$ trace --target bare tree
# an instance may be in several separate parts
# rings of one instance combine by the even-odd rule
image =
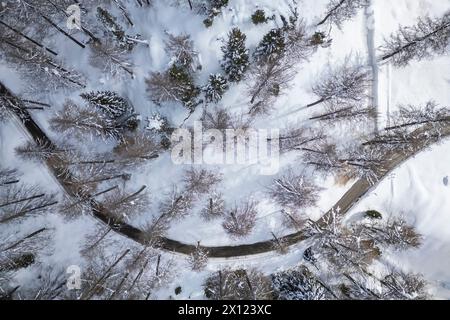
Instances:
[[[124,221],[129,221],[132,217],[141,213],[148,208],[149,204],[149,199],[148,195],[145,191],[147,186],[143,186],[137,191],[132,193],[128,193],[122,190],[116,189],[111,192],[105,194],[101,202],[102,207],[106,210],[112,219],[117,222]]]
[[[257,212],[256,207],[256,203],[250,200],[243,202],[238,206],[235,206],[224,219],[223,226],[225,230],[231,237],[236,238],[241,238],[246,236],[250,234],[255,225]]]
[[[275,293],[276,299],[281,300],[328,300],[336,298],[331,290],[322,283],[307,267],[303,265],[297,268],[279,272],[272,275],[272,281]]]
[[[114,148],[114,152],[117,157],[117,160],[126,164],[130,166],[135,166],[153,159],[158,158],[160,149],[160,147],[156,140],[154,136],[149,134],[143,133],[139,133],[137,134],[132,134],[124,136],[119,145]]]
[[[13,184],[17,184],[19,181],[19,174],[17,170],[16,169],[12,169],[4,168],[0,167],[0,187],[5,187]]]
[[[296,174],[290,168],[284,175],[279,178],[274,180],[273,185],[270,187],[269,192],[270,196],[280,205],[291,209],[303,209],[309,207],[315,206],[315,205],[319,198],[320,189],[306,173]]]
[[[277,97],[285,90],[289,87],[289,83],[293,78],[295,74],[293,64],[289,63],[285,60],[272,59],[263,64],[259,64],[251,68],[248,77],[248,91],[251,97],[250,103],[252,104],[249,114],[254,115],[267,113],[271,106],[272,97]]]
[[[411,248],[416,248],[420,246],[422,241],[422,236],[418,234],[414,227],[408,224],[403,219],[396,218],[388,220],[385,224],[374,223],[370,225],[360,225],[363,228],[362,233],[368,234],[365,236],[375,239],[378,243],[389,246],[392,246],[399,250],[405,250]]]
[[[55,195],[51,194],[49,195],[41,191],[41,188],[35,186],[30,187],[22,184],[14,184],[8,187],[0,189],[0,223],[5,223],[13,221],[13,220],[22,219],[27,216],[32,215],[36,215],[45,213],[51,207],[58,203],[55,199]]]
[[[193,110],[197,104],[196,99],[200,93],[200,89],[194,84],[194,80],[191,74],[186,71],[183,67],[173,64],[168,70],[162,73],[160,72],[153,72],[146,80],[147,88],[151,98],[157,103],[161,103],[169,101],[181,102],[188,109]]]
[[[357,13],[359,9],[364,8],[370,5],[370,0],[330,0],[330,1],[327,7],[327,12],[325,16],[317,25],[319,26],[324,24],[327,22],[337,25],[340,28],[344,22],[353,18]]]
[[[273,290],[269,278],[257,270],[256,269],[242,270],[236,270],[224,269],[214,273],[208,278],[206,280],[203,286],[206,298],[213,300],[264,300],[271,299]]]
[[[401,27],[396,33],[391,35],[389,39],[386,39],[384,44],[381,48],[383,52],[382,61],[391,59],[394,65],[401,67],[407,65],[412,59],[419,60],[431,57],[435,55],[446,53],[450,40],[450,12],[446,12],[443,17],[433,19],[427,16],[419,19],[416,25],[408,27]]]
[[[121,128],[111,119],[99,112],[87,107],[80,107],[71,100],[67,100],[64,105],[62,111],[56,112],[54,117],[50,120],[51,122],[50,128],[55,131],[67,135],[74,136],[81,140],[86,137],[100,137],[104,139],[108,139],[120,137],[121,133]]]
[[[50,56],[41,48],[37,48],[28,42],[23,42],[15,36],[0,34],[0,50],[4,55],[5,60],[17,66],[22,75],[26,78],[32,79],[34,84],[44,85],[48,87],[50,84],[53,88],[70,87],[85,87],[83,75],[78,72],[63,65],[63,63]],[[30,87],[32,92],[34,87]]]
[[[377,181],[379,176],[385,171],[386,162],[390,159],[386,159],[386,149],[382,148],[373,148],[365,146],[350,144],[345,145],[339,150],[335,145],[324,142],[316,148],[302,148],[305,152],[304,157],[306,163],[314,167],[325,174],[333,172],[340,177],[346,177],[347,179],[358,178],[364,178],[373,183]]]
[[[364,65],[352,62],[350,57],[347,57],[343,64],[335,68],[329,67],[322,77],[320,81],[313,86],[313,92],[321,98],[317,101],[306,106],[309,108],[324,103],[329,106],[339,109],[350,106],[359,105],[369,100],[369,91],[372,82],[371,73]]]
[[[303,127],[299,128],[295,126],[284,129],[279,138],[280,144],[280,152],[300,151],[308,147],[311,143],[320,144],[320,142],[325,140],[326,138],[325,134],[321,131]]]
[[[36,142],[28,142],[23,145],[16,147],[15,151],[17,155],[25,160],[34,160],[45,161],[52,157],[66,151],[63,149],[58,149],[53,145],[47,142],[42,141],[41,139]]]
[[[392,271],[387,275],[386,275],[382,281],[382,283],[385,289],[382,295],[383,299],[400,300],[425,300],[431,298],[427,290],[428,285],[421,275],[412,273],[407,273],[400,271]]]

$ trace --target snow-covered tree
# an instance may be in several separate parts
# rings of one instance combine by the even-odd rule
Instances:
[[[98,6],[97,11],[97,16],[99,20],[104,26],[107,31],[114,36],[120,47],[124,48],[130,51],[133,49],[135,42],[131,41],[123,29],[118,23],[116,18],[113,16],[106,10]]]
[[[430,298],[430,294],[428,292],[428,285],[422,275],[418,274],[411,273],[407,273],[400,271],[392,271],[387,275],[386,275],[382,281],[382,284],[384,288],[382,296],[383,299],[398,300],[425,300]]]
[[[201,246],[199,241],[194,252],[190,254],[188,258],[188,262],[193,271],[202,271],[206,266],[208,262],[208,251]]]
[[[191,111],[193,111],[197,103],[196,99],[200,93],[200,89],[195,84],[191,74],[190,74],[182,67],[173,64],[167,71],[163,73],[157,72],[151,73],[149,78],[146,79],[147,89],[152,100],[158,103],[173,101],[181,102],[185,107]]]
[[[208,80],[208,84],[204,87],[205,97],[207,102],[211,102],[215,103],[219,102],[222,98],[224,93],[228,90],[228,84],[226,79],[220,74],[211,74]]]
[[[210,27],[213,23],[214,19],[217,15],[219,15],[223,8],[227,6],[229,1],[230,0],[206,0],[208,1],[202,0],[196,1],[195,2],[193,6],[191,2],[194,0],[188,0],[192,10],[194,5],[200,13],[208,16],[204,21],[204,23],[206,27]]]
[[[105,74],[110,75],[114,77],[119,76],[126,74],[134,78],[134,73],[132,69],[133,66],[130,62],[127,57],[127,50],[117,45],[115,42],[104,38],[102,42],[92,42],[91,47],[90,63],[93,67],[102,69]]]
[[[306,266],[301,266],[295,269],[290,269],[276,273],[271,276],[276,298],[280,300],[328,300],[333,298],[332,296],[316,277]]]
[[[307,128],[299,128],[295,126],[292,126],[285,129],[281,134],[279,139],[280,143],[280,152],[300,151],[308,147],[312,144],[318,144],[326,138],[325,134],[319,130],[314,130]]]
[[[340,28],[344,22],[353,18],[357,14],[358,10],[368,7],[370,4],[370,0],[330,0],[327,7],[327,12],[325,16],[318,24],[318,26],[325,24],[326,22],[337,25]]]
[[[383,55],[382,60],[386,60],[391,59],[394,65],[402,67],[406,65],[412,60],[420,60],[448,52],[448,46],[450,42],[450,12],[446,12],[443,17],[433,19],[427,16],[419,19],[416,25],[408,27],[400,27],[397,33],[393,34],[387,39],[382,47]]]
[[[419,128],[421,126],[428,125],[432,131],[439,132],[450,122],[450,107],[439,107],[434,101],[429,101],[423,106],[415,106],[411,105],[405,106],[399,106],[399,110],[392,115],[393,124],[385,129],[387,131],[391,131],[403,128],[407,128],[410,130]]]
[[[238,270],[224,269],[210,275],[206,280],[203,286],[206,298],[213,300],[263,300],[272,299],[273,291],[270,279],[259,271],[255,269],[244,270],[242,269]]]
[[[245,45],[246,36],[239,28],[235,28],[230,31],[228,35],[228,39],[222,48],[223,56],[222,67],[227,75],[230,82],[238,82],[241,80],[249,65],[249,54],[248,50]]]
[[[286,50],[286,45],[285,38],[282,28],[273,29],[268,32],[263,38],[257,47],[254,54],[255,59],[259,62],[271,61],[280,59],[284,55]]]
[[[79,95],[92,107],[98,108],[100,110],[107,116],[112,119],[117,119],[129,114],[134,114],[134,109],[130,105],[127,100],[120,96],[116,93],[111,91],[99,91],[95,92],[89,92]]]
[[[66,66],[53,55],[48,53],[43,47],[37,46],[26,39],[22,39],[15,35],[0,32],[0,53],[7,62],[14,64],[22,76],[28,79],[32,80],[33,85],[29,86],[29,91],[33,91],[40,85],[50,86],[54,88],[69,87],[85,87],[85,81],[82,74]]]
[[[195,196],[199,196],[203,194],[207,194],[213,187],[220,183],[222,179],[221,175],[215,172],[204,169],[200,169],[190,168],[184,174],[183,180],[185,191]]]
[[[271,18],[266,17],[265,11],[261,9],[258,9],[253,13],[251,17],[252,21],[255,25],[266,23]]]
[[[293,70],[293,64],[289,63],[285,60],[271,59],[262,64],[258,64],[252,67],[249,72],[248,91],[251,97],[250,103],[252,104],[249,114],[253,116],[258,114],[262,114],[266,113],[270,110],[273,99],[281,95],[283,91],[289,88],[290,81],[294,78],[295,74]]]
[[[38,186],[30,186],[23,183],[19,182],[17,176],[13,175],[8,175],[9,171],[3,170],[3,179],[5,182],[0,187],[0,224],[7,223],[14,221],[22,220],[26,217],[31,215],[35,216],[46,213],[49,209],[57,204],[56,195],[47,193]],[[9,181],[12,177],[13,181]]]
[[[209,196],[204,207],[201,212],[202,217],[206,220],[210,220],[221,217],[224,215],[225,211],[225,205],[224,200],[221,193],[214,191],[209,194]]]
[[[117,163],[129,167],[136,167],[136,166],[154,159],[158,158],[160,149],[160,147],[157,141],[153,135],[144,133],[138,133],[134,134],[128,134],[123,137],[118,145],[114,148],[113,152],[116,157]]]
[[[280,205],[291,209],[302,209],[314,206],[319,198],[319,191],[321,190],[314,182],[309,175],[304,173],[296,174],[290,168],[284,175],[279,178],[274,180],[273,185],[270,187],[269,192],[270,196]]]
[[[87,107],[81,107],[70,100],[67,99],[62,110],[56,112],[54,116],[50,121],[50,127],[53,131],[80,139],[87,137],[100,137],[104,139],[116,138],[121,136],[122,131],[115,121],[97,110]]]
[[[226,216],[222,225],[227,233],[234,238],[241,238],[246,236],[250,234],[254,227],[256,223],[257,210],[256,209],[256,203],[250,200],[242,202],[239,206],[235,206]]]
[[[363,64],[352,62],[348,56],[343,64],[342,64],[337,67],[329,67],[322,77],[313,87],[313,93],[321,98],[317,101],[306,106],[311,107],[324,103],[329,107],[342,109],[343,108],[362,104],[369,100],[369,90],[371,87],[372,79],[371,72]]]
[[[138,190],[134,192],[126,192],[120,189],[115,189],[111,192],[106,193],[100,201],[101,206],[103,207],[108,214],[109,218],[113,219],[115,223],[125,222],[129,222],[132,217],[140,214],[149,207],[149,196],[146,190],[146,186],[143,186]]]
[[[198,52],[194,48],[194,43],[189,35],[183,34],[176,36],[169,33],[168,35],[168,39],[165,44],[167,53],[172,59],[174,63],[188,70],[195,71],[194,64],[198,58]]]

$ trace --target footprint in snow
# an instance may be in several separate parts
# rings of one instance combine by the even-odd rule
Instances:
[[[448,186],[449,182],[449,177],[447,176],[443,178],[443,182],[445,186]]]

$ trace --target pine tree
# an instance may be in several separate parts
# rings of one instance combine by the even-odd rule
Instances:
[[[209,102],[213,102],[216,103],[220,101],[228,88],[227,80],[220,74],[211,74],[209,78],[208,84],[204,88],[206,100]]]
[[[282,28],[281,30],[280,28],[277,29],[272,29],[265,35],[255,51],[254,56],[257,61],[267,61],[267,60],[271,61],[276,60],[281,57],[282,57],[285,52],[286,44]]]
[[[80,95],[91,106],[96,108],[100,110],[111,119],[117,119],[123,116],[128,113],[132,113],[133,111],[128,102],[124,98],[120,97],[117,93],[110,91],[98,91],[94,92],[84,93]]]
[[[134,46],[134,42],[130,40],[121,26],[117,23],[117,19],[113,16],[106,10],[98,6],[97,11],[97,16],[104,26],[116,39],[121,47],[126,48],[131,51]]]
[[[234,28],[228,35],[228,40],[222,48],[223,55],[222,67],[228,76],[228,80],[232,82],[239,82],[242,78],[249,65],[249,56],[248,49],[245,48],[246,35],[239,30],[238,28]]]
[[[325,289],[310,271],[304,265],[298,269],[300,270],[293,269],[280,272],[272,275],[272,281],[278,300],[323,300],[330,298]]]

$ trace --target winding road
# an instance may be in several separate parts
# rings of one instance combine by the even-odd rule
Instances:
[[[317,221],[319,224],[324,223],[329,216],[334,213],[344,215],[362,198],[367,194],[394,169],[402,163],[438,141],[425,139],[418,142],[413,151],[407,154],[396,151],[385,154],[386,164],[378,175],[378,178],[374,184],[365,179],[358,179],[335,205]],[[33,119],[21,100],[0,82],[0,103],[9,103],[16,116],[34,141],[47,144],[51,146],[55,146],[51,140]],[[203,247],[209,251],[210,258],[228,258],[255,255],[275,251],[273,240],[269,240],[250,244],[231,246]],[[51,172],[67,193],[72,196],[79,196],[78,190],[74,190],[70,181],[70,175],[63,174],[61,168],[55,165],[55,159],[49,158],[46,163]],[[196,245],[187,244],[167,238],[161,238],[161,249],[171,252],[188,255],[196,250]],[[126,223],[122,223],[111,226],[115,232],[144,245],[145,241],[144,232]],[[93,216],[110,226],[110,217],[106,209],[94,200],[90,200]],[[288,246],[292,246],[306,239],[306,234],[302,230],[279,238]],[[441,138],[450,136],[450,122],[446,122]],[[412,136],[422,133],[428,129],[427,125],[412,132]],[[85,195],[88,199],[90,195]]]

